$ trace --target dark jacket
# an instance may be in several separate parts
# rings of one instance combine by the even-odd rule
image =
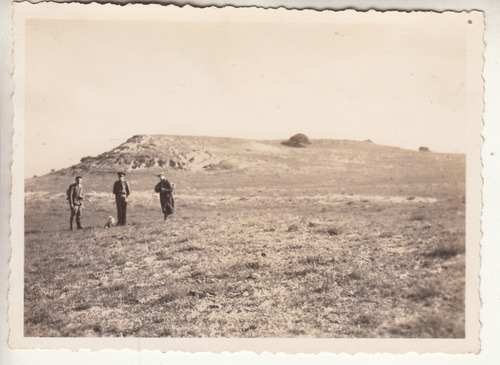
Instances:
[[[172,193],[173,189],[173,187],[171,183],[167,180],[161,180],[155,187],[155,192],[158,193],[164,194],[168,194]]]
[[[113,188],[113,194],[115,194],[117,196],[125,195],[127,198],[130,194],[130,190],[129,185],[127,181],[123,181],[123,185],[122,182],[119,180],[115,182]]]
[[[79,184],[75,183],[70,185],[69,200],[70,205],[73,206],[78,206],[82,205],[83,201],[83,187],[77,185]]]

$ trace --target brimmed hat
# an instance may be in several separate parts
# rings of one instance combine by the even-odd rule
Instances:
[[[118,176],[126,176],[126,174],[125,173],[120,171],[120,172],[117,173]]]

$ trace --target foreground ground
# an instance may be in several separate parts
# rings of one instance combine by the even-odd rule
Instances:
[[[116,215],[111,189],[114,174],[89,174],[85,177],[86,191],[94,206],[87,204],[83,221],[86,229],[72,232],[68,230],[69,209],[63,193],[73,177],[49,176],[26,182],[25,219],[25,336],[246,337],[464,337],[465,248],[463,167],[461,160],[456,160],[449,170],[437,169],[418,180],[408,175],[382,172],[371,180],[355,175],[302,175],[298,172],[284,176],[265,174],[257,176],[236,172],[176,172],[169,175],[177,183],[175,216],[163,223],[157,196],[151,191],[156,181],[152,173],[135,172],[127,175],[133,190],[129,207],[129,226],[103,229],[108,215]]]

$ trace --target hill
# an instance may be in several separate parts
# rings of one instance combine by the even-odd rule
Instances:
[[[327,171],[333,172],[356,171],[367,175],[380,174],[381,170],[397,170],[399,174],[412,174],[416,167],[421,172],[427,170],[418,168],[431,165],[440,170],[448,169],[450,164],[460,168],[464,161],[464,155],[444,154],[413,151],[379,145],[369,142],[342,140],[314,140],[305,148],[297,149],[288,147],[277,140],[262,141],[232,138],[158,135],[135,135],[122,144],[111,150],[94,157],[90,156],[83,157],[80,163],[55,173],[65,175],[69,174],[94,172],[114,172],[118,170],[131,171],[153,170],[212,171],[239,171],[278,174],[290,173],[313,174],[323,174]]]

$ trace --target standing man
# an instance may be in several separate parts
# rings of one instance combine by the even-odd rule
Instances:
[[[119,180],[114,183],[113,189],[113,193],[115,196],[117,211],[118,220],[117,225],[122,226],[126,225],[127,201],[128,196],[129,198],[130,192],[129,185],[127,181],[125,181],[125,172],[119,172],[117,173]]]
[[[164,220],[167,220],[167,217],[174,212],[174,201],[172,193],[174,188],[174,184],[168,181],[165,177],[164,173],[162,173],[157,176],[160,178],[160,182],[155,186],[155,192],[160,194],[160,201],[162,209],[164,216]]]
[[[81,176],[77,176],[74,183],[70,185],[67,191],[67,196],[69,203],[71,212],[70,221],[70,230],[73,230],[73,219],[76,217],[77,230],[82,230],[81,221],[81,217],[83,209],[83,201],[84,197],[83,192],[83,187],[82,183],[83,179]]]

